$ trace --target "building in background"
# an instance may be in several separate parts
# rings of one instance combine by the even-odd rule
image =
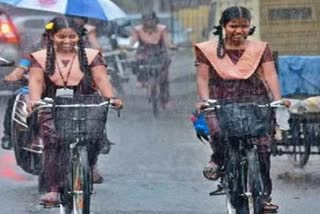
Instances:
[[[278,51],[279,55],[320,55],[320,0],[260,0],[260,4],[261,18],[260,22],[261,30],[261,38],[271,44],[273,50]]]
[[[247,7],[251,12],[253,17],[252,21],[252,25],[256,26],[255,34],[250,38],[270,42],[272,50],[276,51],[280,55],[320,55],[320,0],[113,0],[116,2],[122,2],[127,5],[127,13],[140,11],[148,9],[153,9],[162,12],[166,12],[172,15],[172,20],[176,20],[182,24],[184,29],[187,29],[190,43],[191,44],[209,39],[218,39],[212,35],[212,27],[218,24],[221,15],[224,9],[228,7],[237,5]],[[174,22],[172,21],[170,29],[175,30]],[[136,8],[133,11],[134,4]]]

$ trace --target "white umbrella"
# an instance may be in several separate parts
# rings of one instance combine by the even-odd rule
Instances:
[[[0,0],[0,3],[5,3],[17,7],[21,8],[25,8],[37,10],[48,11],[58,13],[65,15],[73,15],[104,20],[106,21],[124,17],[126,16],[123,10],[116,5],[116,4],[109,0]]]

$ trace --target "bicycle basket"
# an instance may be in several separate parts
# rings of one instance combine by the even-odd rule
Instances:
[[[58,136],[61,140],[69,142],[73,142],[79,137],[86,141],[95,142],[103,139],[105,132],[105,126],[107,118],[107,106],[95,107],[61,107],[55,106],[53,112],[54,112],[55,124]],[[104,102],[103,98],[96,95],[92,96],[84,95],[80,96],[79,95],[74,97],[59,97],[55,98],[55,105],[76,104],[98,104]]]
[[[266,135],[271,133],[271,109],[269,106],[265,107],[260,107],[254,103],[227,103],[229,104],[224,104],[219,108],[217,108],[216,112],[219,123],[221,130],[221,135],[228,137],[240,137],[247,136],[256,137]]]

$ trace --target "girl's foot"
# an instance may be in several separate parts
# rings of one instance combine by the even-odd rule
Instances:
[[[277,212],[279,208],[279,206],[271,203],[269,202],[264,202],[263,205],[263,213],[277,213]]]
[[[45,205],[55,205],[59,203],[59,193],[57,192],[49,192],[45,194],[40,198],[41,203]]]
[[[218,172],[219,170],[219,166],[212,161],[209,161],[208,165],[203,169],[203,173],[204,177],[208,179],[209,180],[216,180],[220,177]]]

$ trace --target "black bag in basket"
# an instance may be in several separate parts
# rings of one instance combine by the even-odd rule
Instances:
[[[104,139],[106,122],[107,116],[107,109],[105,105],[101,107],[54,107],[54,114],[55,124],[58,135],[61,140],[69,142],[73,142],[79,137],[86,141],[93,142]],[[71,98],[65,97],[59,97],[55,98],[55,105],[72,104],[98,104],[104,101],[100,96],[87,96],[79,96]]]
[[[227,104],[223,104],[221,107],[216,109],[217,116],[221,130],[221,134],[226,137],[240,137],[247,136],[254,137],[263,136],[267,135],[271,133],[271,116],[272,112],[270,107],[260,107],[256,104],[252,103],[231,103]]]

